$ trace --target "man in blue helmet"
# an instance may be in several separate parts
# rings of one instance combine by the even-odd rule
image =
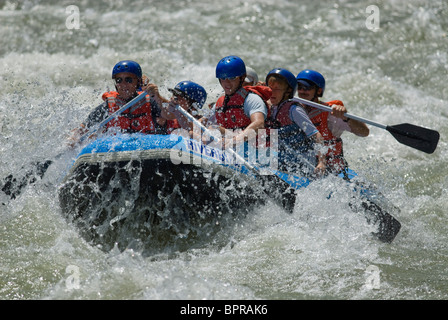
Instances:
[[[314,70],[306,69],[300,72],[296,78],[298,85],[298,95],[300,98],[323,104],[332,107],[331,113],[310,106],[304,105],[307,111],[311,120],[322,135],[328,150],[326,153],[327,171],[337,173],[344,172],[348,166],[343,153],[343,145],[341,136],[344,131],[350,132],[361,137],[365,137],[369,135],[369,130],[365,123],[345,117],[344,114],[348,111],[340,99],[327,102],[323,102],[318,99],[323,96],[325,88],[325,79],[322,74]]]
[[[207,94],[204,87],[192,81],[181,81],[173,88],[168,90],[173,94],[167,106],[162,108],[162,116],[167,119],[173,121],[175,121],[180,125],[176,128],[181,128],[188,131],[191,137],[193,133],[193,124],[183,114],[176,110],[176,106],[178,105],[194,116],[195,118],[200,119],[201,117],[199,113],[207,99]]]
[[[211,124],[218,125],[222,135],[224,136],[230,128],[235,134],[233,138],[237,145],[244,142],[251,130],[256,132],[260,129],[264,129],[264,122],[267,115],[267,100],[270,96],[270,89],[262,86],[246,87],[242,87],[247,76],[245,64],[241,58],[236,56],[227,56],[219,61],[216,68],[216,75],[224,91],[224,95],[218,98],[213,110],[213,115],[207,120]],[[232,142],[226,140],[226,147],[231,146]]]
[[[114,128],[123,132],[128,133],[140,132],[150,134],[161,133],[166,133],[166,120],[160,114],[160,105],[165,99],[161,97],[155,84],[151,84],[143,74],[140,66],[137,62],[129,60],[124,60],[117,63],[112,70],[112,78],[115,83],[115,91],[105,92],[102,96],[104,102],[98,106],[90,113],[85,121],[74,131],[69,143],[72,147],[77,143],[80,136],[88,131],[89,128],[102,121],[138,95],[143,92],[141,87],[148,92],[147,98],[129,110],[125,111],[118,117],[106,124],[105,130]]]

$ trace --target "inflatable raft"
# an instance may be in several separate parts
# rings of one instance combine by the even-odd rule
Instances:
[[[289,189],[299,190],[307,187],[312,182],[309,178],[275,170],[268,171],[271,175],[258,174],[234,158],[231,153],[206,145],[194,140],[175,135],[118,134],[111,136],[103,136],[87,145],[79,154],[60,185],[58,192],[61,209],[64,216],[75,225],[86,239],[104,250],[108,250],[117,245],[122,249],[131,246],[140,246],[144,243],[158,243],[162,245],[173,239],[193,239],[198,233],[211,232],[230,219],[236,219],[253,210],[253,206],[263,204],[270,200],[281,200],[282,195],[273,195],[270,190],[285,190],[286,187],[276,188],[285,183]],[[400,229],[400,223],[371,199],[369,190],[355,184],[353,189],[363,197],[362,206],[368,223],[378,225],[377,237],[384,242],[391,242]],[[356,176],[355,172],[348,170],[340,177],[348,181]],[[188,245],[188,240],[183,243]]]

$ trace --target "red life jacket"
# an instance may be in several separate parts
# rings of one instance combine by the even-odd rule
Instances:
[[[289,100],[285,100],[278,106],[276,114],[272,114],[272,108],[269,108],[267,122],[269,124],[265,125],[270,128],[278,128],[293,124],[292,118],[291,120],[290,115],[290,109],[294,102]]]
[[[247,96],[251,92],[261,96],[267,107],[267,101],[270,97],[272,93],[271,89],[266,86],[245,86],[247,87],[242,87],[231,96],[224,95],[218,99],[215,105],[216,119],[219,125],[227,129],[244,129],[251,124],[251,119],[244,114],[244,102]]]
[[[326,155],[327,166],[330,170],[338,172],[347,167],[347,163],[343,155],[343,143],[342,139],[334,136],[328,127],[328,117],[330,113],[316,108],[312,108],[309,114],[310,119],[319,131],[323,137],[324,141],[324,145],[328,147],[328,151]],[[328,105],[334,105],[334,104],[343,106],[343,102],[339,100],[334,100],[323,104]]]
[[[278,129],[278,135],[279,141],[286,145],[290,148],[297,150],[299,152],[304,152],[308,151],[312,147],[312,143],[311,139],[307,137],[303,131],[291,118],[290,114],[290,110],[292,106],[298,104],[293,101],[289,100],[284,100],[278,107],[275,114],[272,113],[271,107],[268,112],[268,116],[265,124],[266,128],[271,129]],[[267,133],[269,137],[269,130]]]
[[[166,123],[166,128],[167,134],[171,134],[174,130],[181,128],[180,124],[179,124],[177,119],[172,119],[174,120],[167,120]]]
[[[151,113],[152,110],[149,95],[147,95],[145,101],[139,103],[130,109],[134,109],[132,112],[128,109],[115,119],[110,121],[106,126],[107,128],[116,127],[122,129],[123,132],[128,133],[134,133],[139,132],[149,134],[156,134],[155,122]],[[102,97],[104,101],[106,101],[108,105],[109,113],[114,113],[127,102],[118,98],[118,92],[112,91],[104,93]]]

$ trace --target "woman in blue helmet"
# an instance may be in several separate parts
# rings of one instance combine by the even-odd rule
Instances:
[[[320,153],[319,146],[322,142],[322,136],[313,124],[302,106],[298,103],[292,100],[296,91],[297,83],[295,76],[288,70],[281,68],[275,68],[268,73],[266,77],[266,84],[272,89],[272,95],[270,99],[271,104],[266,122],[266,127],[270,129],[278,129],[279,161],[280,169],[284,171],[295,171],[299,170],[312,175],[320,175],[324,173],[326,166],[325,159]]]
[[[199,112],[202,108],[207,98],[206,90],[200,85],[192,81],[181,81],[173,89],[167,89],[174,95],[170,98],[169,104],[162,108],[162,116],[171,121],[176,121],[178,124],[177,128],[181,128],[188,131],[191,136],[193,132],[193,124],[180,112],[176,110],[176,106],[178,105],[194,116],[195,118],[200,119],[200,115]]]
[[[270,106],[265,125],[269,130],[269,135],[272,135],[271,129],[278,130],[278,158],[279,170],[289,172],[299,172],[308,176],[320,176],[325,170],[325,159],[322,155],[317,146],[321,143],[322,137],[307,115],[305,110],[297,103],[291,100],[296,92],[297,84],[295,77],[290,71],[282,68],[275,68],[267,74],[265,82],[271,88],[272,94],[270,100]],[[295,189],[286,184],[276,184],[270,187],[269,192],[280,199],[284,208],[291,213],[295,207],[296,197]]]
[[[234,140],[237,145],[244,142],[251,130],[256,132],[260,129],[264,129],[264,123],[267,113],[267,100],[270,96],[270,89],[262,86],[242,87],[247,76],[245,64],[241,58],[236,56],[227,56],[219,61],[216,68],[216,76],[219,80],[220,84],[224,90],[224,95],[218,98],[213,110],[213,114],[208,120],[209,124],[214,125],[218,125],[222,136],[226,135],[226,130],[234,130]],[[232,146],[233,141],[225,141],[226,147]]]
[[[342,101],[336,100],[325,102],[320,101],[319,98],[322,97],[325,89],[325,78],[318,72],[314,70],[306,69],[300,72],[296,78],[298,85],[298,95],[300,98],[323,104],[332,107],[332,112],[323,111],[314,107],[305,105],[307,111],[311,120],[316,126],[323,137],[325,145],[328,149],[326,153],[327,170],[330,172],[339,173],[344,171],[348,166],[343,153],[343,145],[341,135],[345,130],[361,137],[365,137],[369,135],[369,130],[365,123],[345,117],[344,114],[347,110]]]
[[[143,92],[142,85],[148,93],[146,99],[130,111],[126,111],[106,125],[105,130],[114,128],[123,132],[128,133],[140,132],[149,134],[166,133],[166,119],[161,117],[159,105],[165,100],[161,97],[155,84],[143,83],[147,78],[142,74],[142,70],[140,66],[137,62],[129,60],[119,61],[113,68],[112,73],[112,78],[115,83],[115,91],[105,92],[102,96],[104,102],[93,110],[79,128],[74,130],[70,145],[74,145],[78,140],[81,135],[88,131],[89,128],[102,121],[138,95],[139,93]]]

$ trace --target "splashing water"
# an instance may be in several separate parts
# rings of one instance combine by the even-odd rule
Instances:
[[[78,26],[75,11],[65,10],[73,3],[65,1],[0,1],[0,37],[4,40],[0,49],[0,177],[22,174],[34,161],[54,160],[45,176],[23,190],[22,194],[11,202],[1,198],[0,217],[0,298],[5,299],[447,299],[447,200],[448,170],[445,137],[447,133],[448,7],[446,1],[401,1],[375,2],[380,13],[378,30],[371,30],[365,25],[370,13],[365,10],[371,3],[344,1],[276,1],[230,1],[136,1],[80,1]],[[212,234],[203,233],[200,246],[162,251],[147,255],[136,249],[104,251],[84,240],[76,228],[61,216],[57,189],[79,149],[68,152],[65,143],[68,135],[101,100],[101,93],[113,89],[110,70],[117,61],[127,59],[139,61],[145,74],[158,86],[162,95],[169,97],[168,89],[186,78],[205,86],[211,103],[222,93],[214,72],[218,59],[231,54],[240,55],[262,78],[274,67],[286,67],[295,74],[306,68],[317,69],[325,75],[327,82],[324,100],[341,99],[351,113],[385,124],[410,123],[440,131],[441,139],[436,153],[428,155],[398,143],[386,131],[371,127],[367,139],[344,134],[345,154],[351,168],[378,188],[392,206],[400,209],[396,215],[403,228],[392,244],[384,244],[373,239],[363,217],[352,212],[347,203],[350,191],[346,185],[330,178],[317,182],[300,191],[294,212],[289,214],[271,202],[251,208],[245,217],[225,224]],[[371,285],[372,273],[378,281]]]

